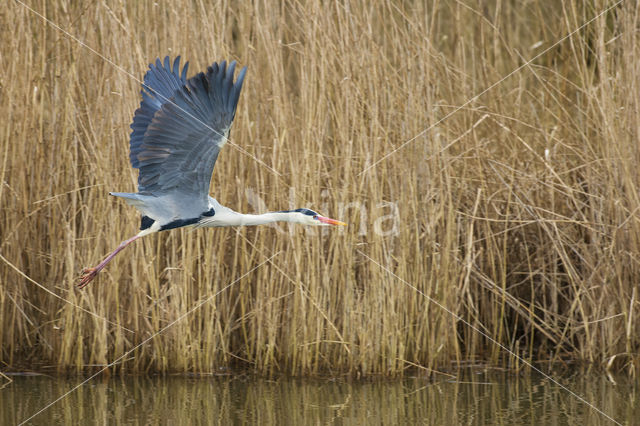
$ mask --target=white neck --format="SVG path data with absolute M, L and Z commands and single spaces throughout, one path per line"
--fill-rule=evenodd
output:
M 252 214 L 248 214 L 236 213 L 238 218 L 239 222 L 236 226 L 248 226 L 259 225 L 277 222 L 297 222 L 298 216 L 297 214 L 294 214 L 282 212 L 270 212 L 256 215 Z
M 288 212 L 270 212 L 256 215 L 254 214 L 244 214 L 236 212 L 230 209 L 226 209 L 222 211 L 216 211 L 216 214 L 208 220 L 202 224 L 202 226 L 209 227 L 240 226 L 252 226 L 272 223 L 277 222 L 299 222 L 299 214 Z

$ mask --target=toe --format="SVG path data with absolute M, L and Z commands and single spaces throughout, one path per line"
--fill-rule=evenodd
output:
M 97 274 L 97 271 L 93 268 L 88 268 L 84 270 L 83 269 L 83 273 L 80 281 L 77 285 L 79 289 L 83 288 L 87 285 L 94 279 Z

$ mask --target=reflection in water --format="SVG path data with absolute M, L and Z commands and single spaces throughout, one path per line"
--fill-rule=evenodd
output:
M 456 380 L 439 380 L 416 378 L 399 380 L 351 381 L 320 379 L 286 379 L 268 380 L 244 376 L 205 377 L 195 378 L 176 377 L 156 378 L 136 377 L 95 379 L 72 393 L 32 420 L 29 424 L 45 425 L 54 424 L 289 424 L 576 424 L 611 424 L 607 419 L 555 384 L 537 375 L 527 377 L 491 372 L 468 372 L 458 374 Z M 576 374 L 572 376 L 555 377 L 566 386 L 623 424 L 640 424 L 640 409 L 637 399 L 638 383 L 625 378 L 617 378 L 615 384 L 603 376 Z M 0 424 L 17 424 L 80 383 L 82 379 L 63 379 L 44 376 L 12 376 L 14 381 L 0 390 Z

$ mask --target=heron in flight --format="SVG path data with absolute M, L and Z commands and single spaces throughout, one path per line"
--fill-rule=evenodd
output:
M 189 226 L 212 227 L 259 225 L 278 221 L 312 225 L 347 225 L 342 222 L 322 216 L 312 210 L 304 208 L 260 214 L 242 214 L 222 205 L 209 195 L 210 180 L 218 154 L 228 139 L 247 67 L 241 70 L 234 83 L 235 60 L 227 66 L 226 61 L 213 64 L 206 70 L 186 80 L 187 62 L 180 71 L 180 56 L 171 63 L 168 55 L 162 64 L 159 58 L 148 68 L 141 91 L 142 101 L 134 116 L 130 138 L 130 161 L 133 168 L 139 169 L 137 193 L 109 193 L 122 198 L 142 213 L 140 232 L 123 242 L 96 267 L 84 269 L 78 287 L 83 288 L 124 248 L 139 238 L 156 232 Z

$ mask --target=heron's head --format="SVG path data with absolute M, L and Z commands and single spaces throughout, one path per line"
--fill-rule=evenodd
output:
M 343 222 L 337 220 L 322 216 L 316 212 L 312 210 L 303 208 L 302 208 L 287 212 L 295 215 L 296 222 L 306 225 L 319 226 L 339 225 L 346 226 L 347 224 Z

